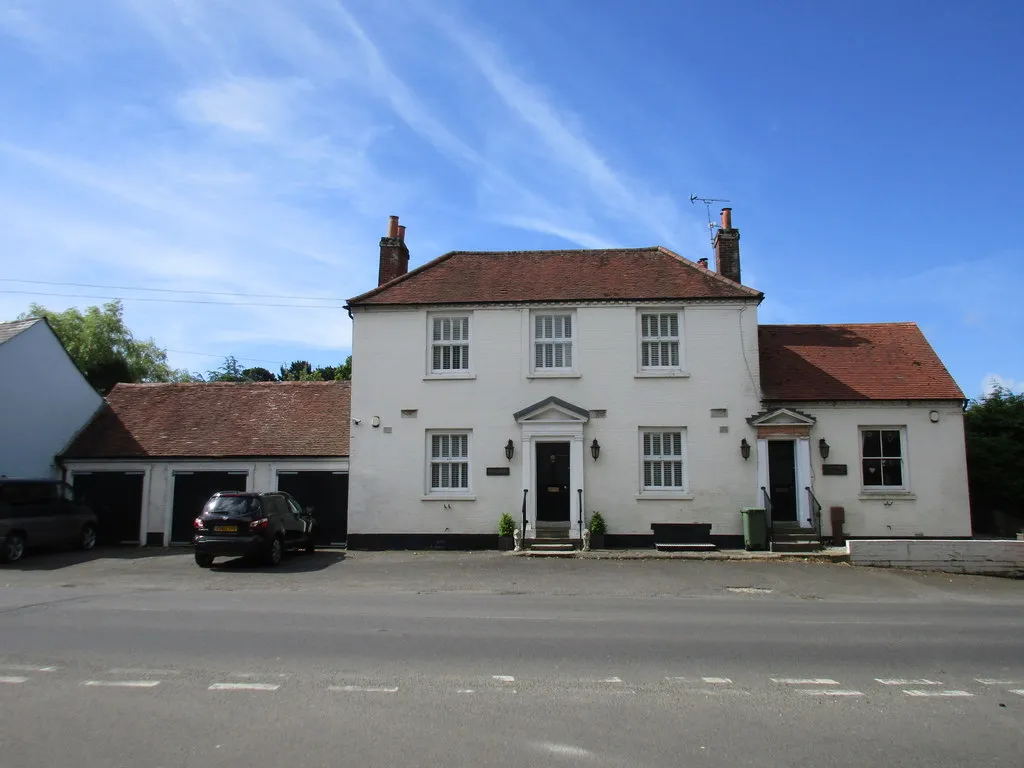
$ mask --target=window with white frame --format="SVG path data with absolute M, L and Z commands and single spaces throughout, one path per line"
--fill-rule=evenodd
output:
M 533 316 L 534 328 L 534 371 L 568 371 L 573 369 L 574 347 L 573 315 L 569 313 L 538 313 Z
M 465 493 L 469 491 L 469 474 L 470 470 L 469 447 L 470 436 L 468 432 L 433 432 L 428 434 L 429 469 L 429 492 L 433 494 Z
M 686 492 L 685 458 L 686 428 L 641 429 L 642 471 L 642 491 Z
M 905 447 L 905 428 L 898 426 L 891 427 L 862 427 L 860 431 L 862 475 L 862 484 L 865 489 L 878 490 L 901 490 L 906 488 Z
M 640 364 L 642 370 L 652 370 L 681 369 L 680 331 L 680 313 L 676 311 L 640 312 L 641 359 Z
M 454 374 L 467 373 L 470 369 L 470 318 L 467 314 L 455 316 L 431 316 L 430 355 L 430 374 L 440 376 Z

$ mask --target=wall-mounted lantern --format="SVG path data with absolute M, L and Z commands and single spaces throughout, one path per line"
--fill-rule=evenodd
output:
M 507 460 L 511 461 L 514 455 L 515 449 L 512 439 L 509 439 L 505 446 L 504 445 L 504 450 Z
M 751 451 L 751 447 L 746 438 L 741 439 L 740 447 L 741 457 L 745 460 L 749 459 Z
M 830 451 L 830 447 L 823 436 L 819 441 L 819 451 L 821 456 L 823 460 L 828 458 Z
M 591 454 L 595 462 L 599 457 L 601 448 L 598 442 L 597 438 L 594 438 L 590 448 Z

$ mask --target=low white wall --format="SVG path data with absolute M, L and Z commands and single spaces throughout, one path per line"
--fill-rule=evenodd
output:
M 849 540 L 846 547 L 853 565 L 891 567 L 977 574 L 1024 575 L 1024 541 L 1006 540 L 939 539 L 905 540 L 881 539 Z

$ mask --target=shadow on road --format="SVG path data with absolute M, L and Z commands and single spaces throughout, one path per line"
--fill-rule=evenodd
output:
M 38 550 L 30 549 L 19 562 L 0 565 L 0 571 L 50 571 L 101 560 L 133 560 L 165 557 L 183 554 L 180 550 L 151 547 L 146 548 L 135 545 L 97 547 L 89 551 L 72 550 L 68 551 Z
M 310 554 L 302 553 L 289 553 L 278 566 L 270 566 L 262 564 L 258 561 L 241 557 L 224 560 L 216 560 L 210 570 L 225 572 L 236 571 L 251 573 L 276 573 L 287 574 L 308 573 L 322 571 L 345 560 L 345 551 L 318 551 Z

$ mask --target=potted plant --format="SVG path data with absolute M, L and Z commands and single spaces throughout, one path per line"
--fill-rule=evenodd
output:
M 605 545 L 606 524 L 603 517 L 599 511 L 593 511 L 587 527 L 590 533 L 590 547 L 593 549 L 603 549 Z
M 511 551 L 514 547 L 514 540 L 513 536 L 515 528 L 515 523 L 514 518 L 507 512 L 500 515 L 498 526 L 498 549 L 501 551 Z

